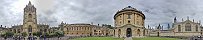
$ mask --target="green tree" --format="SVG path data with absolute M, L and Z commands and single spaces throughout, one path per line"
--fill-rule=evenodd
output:
M 24 32 L 22 33 L 21 33 L 23 37 L 26 37 L 28 35 L 26 34 L 28 33 Z
M 7 32 L 6 32 L 1 35 L 3 37 L 7 37 L 5 38 L 10 37 L 11 37 L 15 34 L 14 33 L 9 31 Z
M 64 32 L 62 31 L 55 31 L 57 32 L 53 32 L 58 36 L 60 37 L 64 36 Z
M 39 36 L 43 33 L 39 32 L 34 32 L 33 35 L 36 36 L 41 37 Z

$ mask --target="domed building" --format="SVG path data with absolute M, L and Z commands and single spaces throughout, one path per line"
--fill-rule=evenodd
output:
M 141 37 L 145 35 L 145 29 L 144 25 L 145 15 L 140 11 L 139 11 L 136 9 L 130 6 L 126 7 L 123 9 L 117 12 L 114 16 L 114 20 L 115 24 L 114 22 L 115 27 L 114 34 L 115 37 Z

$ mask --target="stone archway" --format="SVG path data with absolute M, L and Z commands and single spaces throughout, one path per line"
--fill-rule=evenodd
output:
M 121 33 L 121 29 L 119 29 L 118 32 L 118 37 L 120 37 Z
M 132 32 L 131 28 L 127 28 L 126 33 L 126 37 L 131 37 L 132 36 Z
M 140 36 L 140 29 L 137 29 L 137 35 Z
M 28 36 L 31 36 L 32 34 L 32 27 L 33 26 L 29 25 L 28 30 Z

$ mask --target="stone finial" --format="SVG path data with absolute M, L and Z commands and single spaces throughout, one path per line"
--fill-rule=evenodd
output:
M 187 16 L 187 20 L 189 20 L 189 16 Z
M 130 6 L 128 6 L 128 8 L 133 8 Z
M 29 1 L 28 5 L 31 5 L 31 1 Z
M 150 29 L 149 25 L 148 24 L 148 29 Z
M 182 17 L 182 23 L 184 21 Z
M 177 21 L 176 16 L 174 19 L 174 23 L 178 22 Z

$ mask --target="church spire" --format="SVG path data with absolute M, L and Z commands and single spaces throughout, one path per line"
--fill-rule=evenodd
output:
M 29 1 L 28 5 L 31 5 L 31 1 Z

